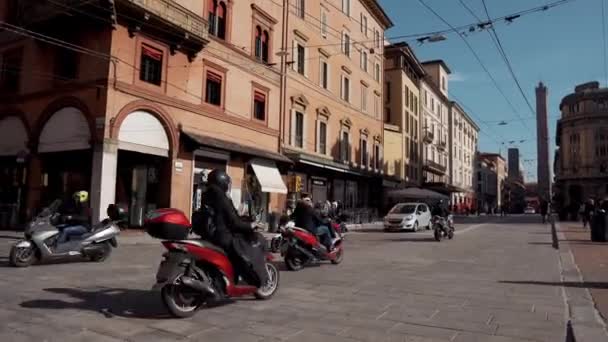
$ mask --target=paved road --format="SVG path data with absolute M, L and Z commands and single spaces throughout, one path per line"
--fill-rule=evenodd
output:
M 541 285 L 560 281 L 556 252 L 551 249 L 548 227 L 527 223 L 519 217 L 516 224 L 504 224 L 471 222 L 457 226 L 458 234 L 453 241 L 433 242 L 430 232 L 407 233 L 358 232 L 349 234 L 344 262 L 337 266 L 312 267 L 296 273 L 282 271 L 281 288 L 272 300 L 263 302 L 245 299 L 220 307 L 199 312 L 194 318 L 182 320 L 169 319 L 156 294 L 149 292 L 163 248 L 156 244 L 122 244 L 106 263 L 77 263 L 33 266 L 27 269 L 6 268 L 6 257 L 0 257 L 0 321 L 0 341 L 170 341 L 181 340 L 204 341 L 398 341 L 454 341 L 459 342 L 564 341 L 564 302 L 560 287 Z M 0 232 L 0 256 L 8 255 L 11 234 Z

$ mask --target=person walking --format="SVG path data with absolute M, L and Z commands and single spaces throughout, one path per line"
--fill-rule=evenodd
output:
M 540 205 L 540 211 L 542 219 L 542 224 L 546 223 L 546 220 L 548 212 L 548 201 L 547 201 L 544 199 L 542 199 Z
M 592 216 L 595 210 L 595 204 L 593 199 L 589 198 L 585 203 L 584 205 L 583 214 L 583 228 L 587 228 L 587 224 L 591 225 L 591 222 Z

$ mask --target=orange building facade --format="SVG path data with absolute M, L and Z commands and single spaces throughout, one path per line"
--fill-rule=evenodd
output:
M 69 1 L 10 1 L 0 3 L 0 20 L 6 23 L 0 33 L 0 132 L 3 136 L 0 145 L 0 194 L 0 225 L 11 226 L 25 221 L 53 198 L 65 197 L 78 190 L 89 189 L 95 220 L 103 218 L 108 204 L 117 203 L 129 209 L 130 226 L 141 226 L 145 213 L 154 208 L 172 206 L 191 214 L 201 203 L 201 189 L 199 184 L 211 169 L 224 168 L 233 179 L 230 197 L 242 213 L 265 214 L 285 211 L 289 182 L 299 160 L 291 154 L 294 150 L 323 157 L 317 148 L 318 117 L 328 121 L 325 159 L 332 160 L 334 156 L 332 144 L 346 126 L 352 133 L 348 148 L 353 164 L 344 164 L 348 170 L 355 168 L 375 176 L 380 175 L 369 156 L 357 158 L 359 141 L 365 135 L 370 155 L 381 155 L 382 133 L 381 111 L 374 109 L 381 97 L 382 58 L 370 56 L 367 72 L 358 71 L 360 54 L 353 46 L 353 57 L 333 56 L 329 83 L 335 94 L 340 94 L 341 76 L 352 74 L 352 102 L 337 100 L 334 94 L 321 92 L 320 62 L 327 52 L 311 45 L 324 45 L 320 25 L 311 30 L 309 21 L 295 19 L 295 11 L 307 5 L 305 12 L 321 15 L 321 6 L 332 12 L 336 10 L 331 2 L 286 1 L 282 2 L 219 0 L 185 1 L 145 0 L 88 1 L 76 4 Z M 368 34 L 380 40 L 389 22 L 375 1 L 353 2 L 351 17 L 360 12 L 369 21 Z M 295 109 L 306 106 L 305 136 L 302 147 L 297 147 L 293 120 Z M 305 77 L 298 71 L 299 48 L 291 43 L 307 38 Z M 365 85 L 370 89 L 365 110 L 354 102 Z M 345 25 L 349 20 L 345 16 L 341 22 L 328 23 L 325 28 Z M 369 38 L 368 49 L 374 49 L 375 40 Z M 354 31 L 360 27 L 351 23 L 348 29 Z

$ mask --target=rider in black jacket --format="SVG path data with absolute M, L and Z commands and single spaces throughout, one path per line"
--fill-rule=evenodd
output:
M 235 266 L 251 285 L 262 286 L 267 280 L 267 272 L 265 268 L 265 257 L 263 248 L 255 245 L 257 237 L 254 231 L 257 224 L 244 221 L 239 216 L 237 211 L 227 193 L 230 189 L 231 179 L 223 170 L 215 169 L 208 176 L 208 187 L 203 196 L 202 204 L 213 211 L 212 219 L 215 230 L 210 240 L 224 249 Z

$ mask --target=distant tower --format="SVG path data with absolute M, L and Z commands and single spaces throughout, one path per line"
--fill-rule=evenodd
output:
M 551 200 L 551 179 L 549 157 L 549 147 L 547 103 L 548 90 L 541 81 L 536 89 L 536 103 L 537 125 L 537 166 L 538 188 L 539 195 L 546 200 Z

